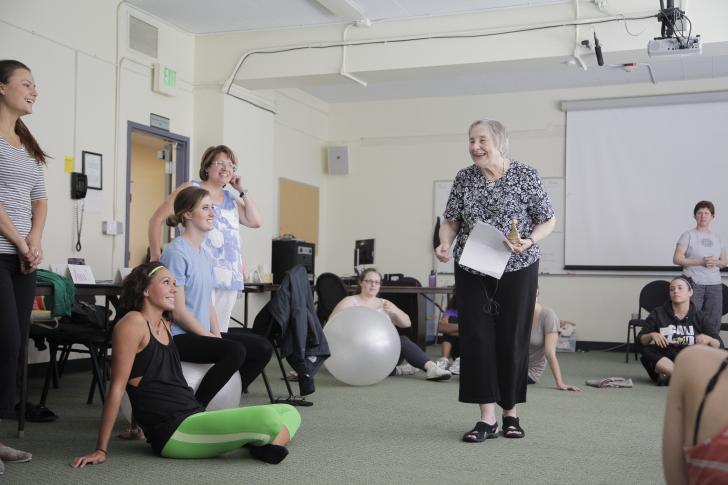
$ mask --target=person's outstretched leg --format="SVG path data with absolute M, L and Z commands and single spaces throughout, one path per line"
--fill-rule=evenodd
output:
M 267 405 L 228 409 L 198 413 L 188 417 L 179 426 L 162 450 L 162 456 L 169 458 L 210 458 L 234 450 L 248 444 L 255 446 L 262 446 L 272 444 L 279 446 L 286 443 L 286 434 L 291 438 L 296 434 L 301 422 L 300 414 L 294 407 L 287 404 L 272 404 Z M 282 433 L 283 428 L 286 432 Z

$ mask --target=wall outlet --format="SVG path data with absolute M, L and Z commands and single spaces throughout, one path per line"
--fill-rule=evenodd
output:
M 120 221 L 110 221 L 102 221 L 102 233 L 105 235 L 120 235 L 124 234 L 124 223 Z

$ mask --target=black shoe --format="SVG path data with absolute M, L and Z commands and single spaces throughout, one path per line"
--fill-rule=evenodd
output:
M 670 378 L 667 374 L 661 373 L 658 376 L 656 383 L 657 386 L 668 386 L 669 384 Z
M 57 420 L 58 416 L 45 406 L 38 404 L 26 403 L 25 418 L 27 422 L 51 422 Z M 18 403 L 15 408 L 18 418 L 20 414 L 20 403 Z

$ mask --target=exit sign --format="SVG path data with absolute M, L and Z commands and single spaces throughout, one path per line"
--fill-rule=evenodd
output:
M 177 94 L 176 85 L 177 74 L 176 70 L 168 66 L 157 63 L 153 65 L 153 91 L 162 94 L 169 96 L 174 96 Z

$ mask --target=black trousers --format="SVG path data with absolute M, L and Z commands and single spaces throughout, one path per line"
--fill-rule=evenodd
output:
M 406 336 L 400 336 L 401 347 L 400 354 L 397 364 L 401 364 L 404 360 L 414 367 L 425 371 L 425 364 L 429 359 L 423 350 Z M 396 375 L 396 369 L 393 369 L 390 375 Z
M 459 319 L 461 368 L 459 398 L 461 402 L 482 404 L 497 403 L 502 409 L 511 409 L 518 403 L 525 402 L 528 370 L 528 351 L 538 280 L 538 262 L 517 271 L 504 273 L 500 280 L 491 277 L 472 274 L 455 265 L 455 279 Z
M 182 361 L 197 363 L 210 363 L 214 364 L 203 378 L 195 395 L 199 402 L 206 407 L 216 394 L 225 385 L 235 372 L 239 371 L 243 389 L 247 388 L 262 371 L 270 360 L 273 350 L 272 346 L 268 340 L 245 329 L 240 329 L 232 333 L 223 333 L 222 338 L 208 337 L 187 333 L 174 336 L 174 342 L 178 349 Z
M 22 337 L 29 321 L 35 294 L 36 282 L 36 273 L 24 274 L 20 271 L 20 262 L 17 254 L 0 254 L 0 418 L 15 418 L 16 414 L 14 408 L 16 399 L 18 371 L 22 354 L 22 349 L 26 342 L 22 342 Z

